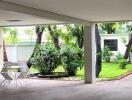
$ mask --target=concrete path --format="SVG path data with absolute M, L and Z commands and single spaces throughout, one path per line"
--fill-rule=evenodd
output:
M 16 89 L 10 89 L 0 88 L 0 100 L 132 100 L 132 75 L 129 76 L 121 80 L 116 81 L 98 82 L 97 82 L 93 84 L 84 84 L 83 81 L 67 81 L 49 80 L 30 80 L 30 81 L 27 87 Z

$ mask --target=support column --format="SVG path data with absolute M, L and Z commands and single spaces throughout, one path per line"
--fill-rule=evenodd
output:
M 84 38 L 84 54 L 85 66 L 84 70 L 85 68 L 84 72 L 85 70 L 85 83 L 91 83 L 95 82 L 96 78 L 95 71 L 96 73 L 96 49 L 95 34 L 95 24 L 91 23 L 93 24 L 87 25 L 85 25 L 84 28 L 84 35 L 85 33 Z
M 4 67 L 3 66 L 3 60 L 4 62 L 3 57 L 3 35 L 1 27 L 0 30 L 0 68 Z

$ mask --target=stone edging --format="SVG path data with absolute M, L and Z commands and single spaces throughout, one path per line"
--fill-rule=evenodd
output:
M 115 78 L 109 79 L 101 79 L 97 80 L 97 82 L 102 81 L 109 81 L 120 80 L 132 74 L 132 71 L 129 71 L 125 73 L 124 74 L 119 76 Z

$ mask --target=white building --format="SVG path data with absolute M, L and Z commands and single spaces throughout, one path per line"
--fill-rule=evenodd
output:
M 129 34 L 125 33 L 127 34 L 101 34 L 101 48 L 103 49 L 105 45 L 109 47 L 112 53 L 115 55 L 119 52 L 123 55 L 124 55 L 126 48 L 126 44 L 128 43 L 129 39 Z

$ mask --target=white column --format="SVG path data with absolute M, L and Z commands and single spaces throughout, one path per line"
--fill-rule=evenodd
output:
M 85 66 L 84 71 L 85 69 L 85 83 L 91 83 L 95 82 L 96 77 L 95 73 L 96 71 L 96 67 L 95 69 L 96 65 L 96 49 L 95 34 L 95 24 L 91 24 L 89 25 L 85 25 L 84 28 L 84 35 L 85 33 L 84 38 L 84 54 Z
M 3 35 L 1 27 L 0 29 L 0 68 L 3 67 L 3 60 L 4 62 L 3 57 Z

